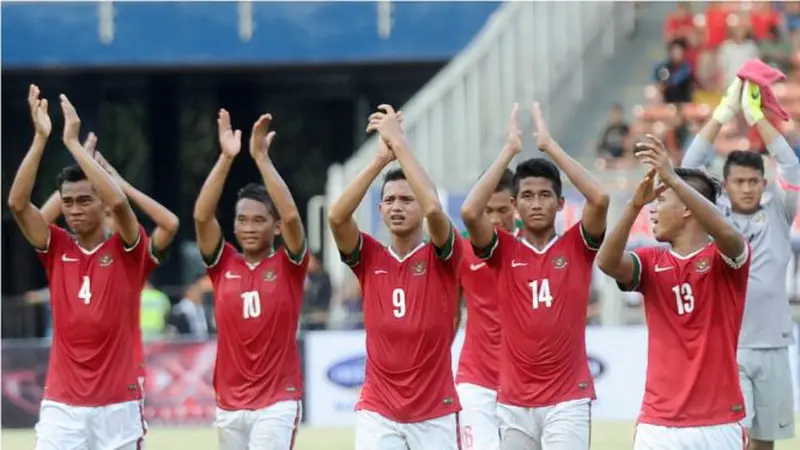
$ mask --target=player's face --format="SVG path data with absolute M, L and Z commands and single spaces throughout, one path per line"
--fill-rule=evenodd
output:
M 267 206 L 262 202 L 247 198 L 243 198 L 237 202 L 234 229 L 235 236 L 240 246 L 245 253 L 259 253 L 264 251 L 271 247 L 276 233 L 277 223 L 271 214 Z
M 745 213 L 753 212 L 759 207 L 762 195 L 766 186 L 766 180 L 763 175 L 756 169 L 749 167 L 735 165 L 730 167 L 727 176 L 723 182 L 723 186 L 728 194 L 732 206 L 734 211 Z
M 651 205 L 650 214 L 650 219 L 653 226 L 654 237 L 660 242 L 671 242 L 680 232 L 684 225 L 689 213 L 687 209 L 683 203 L 671 189 L 665 191 L 657 197 Z
M 556 195 L 552 182 L 549 179 L 540 177 L 530 177 L 520 180 L 519 190 L 516 197 L 516 207 L 523 222 L 526 228 L 534 232 L 542 232 L 553 228 L 555 224 L 555 219 L 557 212 L 563 208 L 564 202 L 563 198 Z
M 493 193 L 487 205 L 485 211 L 490 220 L 495 227 L 501 228 L 507 231 L 513 231 L 515 224 L 515 212 L 513 195 L 505 190 Z
M 62 211 L 68 226 L 72 232 L 78 235 L 83 235 L 90 234 L 96 231 L 98 227 L 102 226 L 105 214 L 106 207 L 94 190 L 88 179 L 75 182 L 67 182 L 63 183 L 60 190 L 62 203 Z
M 406 180 L 397 180 L 388 182 L 384 185 L 382 201 L 379 208 L 384 222 L 392 234 L 403 236 L 414 232 L 421 227 L 423 216 L 421 208 L 409 184 Z

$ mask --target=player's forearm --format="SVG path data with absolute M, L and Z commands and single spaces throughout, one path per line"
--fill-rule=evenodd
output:
M 273 201 L 281 219 L 282 229 L 282 237 L 288 249 L 294 253 L 299 252 L 302 248 L 305 242 L 304 232 L 302 222 L 299 211 L 288 187 L 283 179 L 278 172 L 269 158 L 260 158 L 256 162 L 268 193 L 270 197 Z
M 153 242 L 158 250 L 163 251 L 172 240 L 177 232 L 179 225 L 179 218 L 175 214 L 155 200 L 126 181 L 121 180 L 121 186 L 124 192 L 133 203 L 152 220 L 161 231 L 158 235 L 160 239 L 156 239 L 156 232 L 153 233 Z
M 576 161 L 568 154 L 561 147 L 555 140 L 551 138 L 547 148 L 543 149 L 553 160 L 558 167 L 561 168 L 572 183 L 581 193 L 585 198 L 588 203 L 603 209 L 607 210 L 610 202 L 609 195 L 600 182 L 585 168 Z
M 29 207 L 36 177 L 47 139 L 48 138 L 37 133 L 15 176 L 9 192 L 8 204 L 10 209 L 15 212 L 19 212 L 24 210 Z
M 423 212 L 426 217 L 441 215 L 442 208 L 436 188 L 426 171 L 413 154 L 404 137 L 392 143 L 391 147 L 406 177 L 411 188 L 417 197 Z
M 45 203 L 40 210 L 44 218 L 47 222 L 49 224 L 55 223 L 61 214 L 62 204 L 60 195 L 60 191 L 54 191 Z
M 205 223 L 216 219 L 216 210 L 221 197 L 225 182 L 233 162 L 232 158 L 222 153 L 209 174 L 202 187 L 195 205 L 193 217 L 196 223 Z
M 503 174 L 510 164 L 516 154 L 510 146 L 505 146 L 495 160 L 479 179 L 475 185 L 469 192 L 461 207 L 461 217 L 468 229 L 476 224 L 483 218 L 486 207 L 501 180 Z M 469 230 L 471 235 L 473 230 Z
M 720 249 L 728 256 L 734 258 L 739 256 L 744 250 L 745 242 L 737 230 L 727 222 L 717 207 L 677 175 L 673 174 L 661 181 L 672 190 L 691 212 L 704 230 L 713 237 Z
M 387 162 L 380 161 L 376 159 L 360 172 L 350 184 L 348 184 L 342 193 L 329 208 L 328 219 L 332 227 L 342 226 L 350 222 L 353 215 L 362 201 L 374 181 L 386 166 Z
M 713 143 L 721 127 L 720 123 L 711 118 L 706 124 L 698 135 L 693 138 L 687 149 L 681 164 L 683 167 L 696 168 L 702 168 L 708 159 L 714 152 L 714 147 Z
M 65 141 L 64 143 L 77 163 L 83 171 L 103 202 L 115 211 L 121 208 L 129 207 L 127 197 L 120 187 L 113 179 L 84 149 L 78 139 Z
M 625 282 L 630 282 L 626 279 L 633 274 L 626 274 L 622 269 L 627 242 L 634 224 L 642 209 L 628 202 L 625 208 L 622 215 L 619 220 L 606 236 L 601 245 L 596 257 L 598 266 L 600 270 L 618 281 Z
M 767 150 L 775 159 L 780 168 L 798 166 L 798 158 L 794 151 L 785 138 L 768 120 L 763 119 L 756 123 L 756 128 L 763 141 L 767 144 Z

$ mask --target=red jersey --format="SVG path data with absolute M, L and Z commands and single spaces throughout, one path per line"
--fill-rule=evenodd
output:
M 503 231 L 497 231 L 492 245 L 485 253 L 487 263 L 498 271 L 499 303 L 500 318 L 503 325 L 501 355 L 500 388 L 498 392 L 498 402 L 521 407 L 541 407 L 582 398 L 595 398 L 594 387 L 588 363 L 585 341 L 585 330 L 593 263 L 597 248 L 584 238 L 581 223 L 576 223 L 561 236 L 556 236 L 544 249 L 538 250 L 522 238 L 517 238 Z
M 495 270 L 489 267 L 487 263 L 475 255 L 469 239 L 462 239 L 464 256 L 459 266 L 459 279 L 467 307 L 467 320 L 465 330 L 465 340 L 460 356 L 458 370 L 456 376 L 456 383 L 468 383 L 494 390 L 498 388 L 499 379 L 501 332 L 498 304 L 498 287 Z
M 350 266 L 360 282 L 362 291 L 367 355 L 364 384 L 356 410 L 369 410 L 400 423 L 413 423 L 441 417 L 461 410 L 453 379 L 451 347 L 455 329 L 455 314 L 457 306 L 457 271 L 463 250 L 454 232 L 441 257 L 431 243 L 423 243 L 402 258 L 367 234 L 361 232 L 358 250 L 352 255 L 343 255 L 343 261 Z
M 55 225 L 50 225 L 47 249 L 38 253 L 49 279 L 53 324 L 53 340 L 43 398 L 76 406 L 100 406 L 141 399 L 141 394 L 137 378 L 139 361 L 135 355 L 137 343 L 135 330 L 139 327 L 140 294 L 150 239 L 140 226 L 138 242 L 128 250 L 117 232 L 93 250 L 82 249 L 65 230 Z
M 280 401 L 301 400 L 302 378 L 299 354 L 296 340 L 309 255 L 304 251 L 298 262 L 290 257 L 285 248 L 254 264 L 249 263 L 231 244 L 223 243 L 214 262 L 208 269 L 209 277 L 213 285 L 215 313 L 217 328 L 217 352 L 214 373 L 214 385 L 218 407 L 227 410 L 254 410 L 263 408 Z
M 750 265 L 749 248 L 736 262 L 723 256 L 716 245 L 712 243 L 689 256 L 681 256 L 665 248 L 653 247 L 637 249 L 634 253 L 640 272 L 634 288 L 643 294 L 645 314 L 648 331 L 648 357 L 646 387 L 639 422 L 674 427 L 688 427 L 707 426 L 736 422 L 746 416 L 740 387 L 736 357 L 738 337 L 742 321 Z
M 138 372 L 139 376 L 144 378 L 146 375 L 146 361 L 141 331 L 141 294 L 149 276 L 156 267 L 160 266 L 160 261 L 153 252 L 152 243 L 148 238 L 147 251 L 148 257 L 143 259 L 141 285 L 139 289 L 139 306 L 136 311 L 135 323 L 133 332 L 135 337 L 134 357 L 138 367 Z

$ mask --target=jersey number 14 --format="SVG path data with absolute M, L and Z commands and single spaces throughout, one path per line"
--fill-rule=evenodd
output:
M 532 281 L 528 284 L 531 289 L 532 297 L 532 309 L 539 309 L 541 305 L 548 308 L 552 307 L 553 297 L 549 285 L 549 281 L 546 277 L 545 279 Z

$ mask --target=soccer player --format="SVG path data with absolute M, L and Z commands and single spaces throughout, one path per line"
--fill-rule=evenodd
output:
M 262 115 L 253 126 L 249 144 L 250 154 L 259 170 L 264 184 L 249 183 L 239 191 L 234 222 L 234 234 L 241 252 L 225 241 L 215 214 L 230 167 L 241 148 L 241 132 L 232 130 L 229 113 L 223 109 L 218 116 L 219 140 L 222 152 L 200 191 L 194 212 L 198 246 L 208 268 L 208 273 L 213 285 L 218 344 L 213 383 L 216 391 L 219 447 L 226 450 L 288 450 L 292 448 L 301 413 L 302 378 L 296 337 L 308 260 L 303 224 L 291 193 L 273 165 L 268 152 L 276 132 L 267 130 L 273 118 L 268 114 Z M 279 233 L 283 239 L 282 249 L 274 248 L 274 239 Z
M 617 281 L 622 289 L 640 292 L 643 296 L 648 335 L 648 356 L 646 386 L 635 437 L 634 450 L 670 450 L 678 448 L 697 450 L 742 450 L 747 437 L 739 422 L 745 415 L 736 362 L 736 345 L 742 320 L 750 261 L 748 244 L 735 228 L 729 224 L 714 205 L 719 190 L 715 182 L 698 169 L 681 168 L 673 169 L 666 149 L 658 139 L 648 135 L 647 141 L 637 144 L 637 157 L 650 168 L 625 208 L 622 217 L 601 246 L 598 256 L 598 267 Z M 648 247 L 624 252 L 632 226 L 643 207 L 652 202 L 651 216 L 656 240 L 670 244 L 669 248 Z M 655 187 L 656 174 L 662 184 Z
M 440 204 L 435 186 L 413 154 L 403 134 L 398 116 L 390 105 L 380 105 L 380 111 L 371 115 L 367 132 L 376 131 L 380 134 L 378 153 L 373 161 L 359 174 L 329 209 L 329 223 L 342 258 L 359 279 L 363 295 L 367 356 L 365 381 L 357 407 L 356 450 L 454 450 L 459 449 L 458 414 L 460 406 L 453 379 L 451 364 L 451 351 L 457 303 L 457 273 L 463 246 L 457 245 L 456 230 Z M 380 213 L 391 234 L 391 245 L 386 248 L 372 237 L 360 231 L 353 215 L 375 178 L 395 157 L 402 167 L 386 173 L 381 191 Z M 431 242 L 425 242 L 423 234 L 423 218 L 427 219 Z
M 44 146 L 52 128 L 47 111 L 47 100 L 39 98 L 39 88 L 31 85 L 28 100 L 36 132 L 33 142 L 16 175 L 9 194 L 9 207 L 27 239 L 38 252 L 47 274 L 50 288 L 54 331 L 48 370 L 36 431 L 36 449 L 44 450 L 70 448 L 136 449 L 145 433 L 140 408 L 141 391 L 137 378 L 134 329 L 149 244 L 147 236 L 142 229 L 124 193 L 105 171 L 82 147 L 78 139 L 81 119 L 65 95 L 60 96 L 64 120 L 63 142 L 79 165 L 65 168 L 57 178 L 65 217 L 72 234 L 47 222 L 30 198 Z M 102 225 L 105 207 L 110 208 L 119 229 L 107 240 Z
M 501 448 L 505 450 L 550 449 L 588 449 L 590 432 L 590 404 L 595 395 L 585 347 L 585 327 L 594 257 L 605 232 L 609 196 L 598 182 L 551 138 L 536 102 L 532 107 L 538 148 L 554 160 L 555 164 L 542 158 L 529 159 L 517 165 L 514 183 L 516 207 L 523 223 L 519 238 L 494 227 L 484 211 L 505 169 L 522 148 L 517 122 L 518 104 L 513 107 L 506 146 L 467 197 L 462 208 L 462 216 L 477 255 L 497 272 L 498 302 L 502 333 L 498 410 L 501 424 Z M 559 166 L 586 199 L 581 221 L 559 236 L 555 229 L 556 214 L 564 206 Z
M 83 147 L 86 152 L 94 157 L 97 162 L 103 167 L 131 201 L 135 204 L 157 225 L 150 237 L 149 255 L 143 268 L 143 287 L 150 273 L 162 263 L 167 251 L 177 232 L 179 225 L 179 220 L 176 215 L 159 203 L 139 190 L 123 179 L 113 166 L 107 162 L 100 152 L 95 150 L 97 139 L 94 133 L 90 133 Z M 136 347 L 135 351 L 139 372 L 139 380 L 144 398 L 145 392 L 145 381 L 146 371 L 144 350 L 142 342 L 140 320 L 141 306 L 137 311 L 137 316 L 134 331 L 136 338 Z M 40 209 L 47 223 L 55 223 L 62 211 L 62 203 L 60 194 L 57 190 Z M 113 235 L 117 228 L 113 215 L 107 207 L 105 213 L 104 229 L 107 236 Z
M 794 434 L 793 399 L 787 392 L 793 391 L 788 348 L 792 343 L 792 324 L 786 284 L 786 269 L 792 257 L 791 226 L 796 214 L 800 181 L 800 162 L 788 143 L 765 117 L 761 107 L 761 97 L 758 86 L 747 83 L 742 96 L 743 82 L 737 78 L 710 120 L 691 143 L 684 158 L 683 166 L 700 168 L 714 152 L 713 143 L 723 124 L 730 121 L 742 108 L 748 124 L 755 127 L 778 166 L 779 178 L 775 188 L 765 196 L 766 183 L 764 161 L 759 153 L 747 151 L 733 151 L 728 156 L 723 169 L 725 195 L 717 204 L 730 223 L 746 237 L 752 247 L 752 259 L 743 323 L 739 338 L 737 355 L 741 388 L 744 396 L 746 417 L 742 424 L 749 430 L 751 450 L 772 450 L 775 440 L 792 438 Z
M 459 278 L 462 295 L 465 299 L 468 317 L 465 328 L 465 340 L 460 356 L 456 379 L 456 387 L 463 409 L 460 415 L 461 439 L 465 450 L 496 450 L 500 449 L 499 420 L 497 416 L 497 390 L 499 382 L 501 328 L 498 307 L 498 296 L 496 272 L 474 253 L 469 238 L 463 240 L 464 256 L 459 267 Z M 514 187 L 514 175 L 511 170 L 505 169 L 483 212 L 494 227 L 513 233 L 515 228 Z

